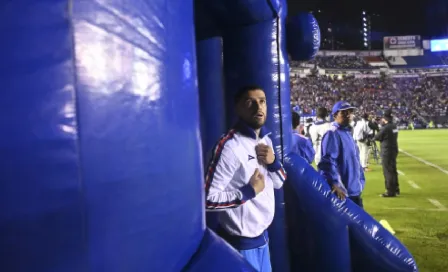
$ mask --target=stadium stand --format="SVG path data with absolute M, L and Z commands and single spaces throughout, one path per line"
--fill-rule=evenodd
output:
M 436 122 L 436 127 L 444 127 L 448 125 L 448 70 L 443 61 L 447 60 L 446 56 L 440 56 L 427 52 L 421 56 L 406 56 L 402 57 L 396 56 L 382 57 L 378 56 L 364 57 L 365 63 L 372 62 L 387 61 L 391 67 L 371 66 L 366 70 L 366 64 L 360 61 L 362 57 L 344 56 L 319 56 L 313 61 L 297 66 L 292 65 L 292 71 L 296 71 L 291 77 L 291 106 L 297 110 L 303 116 L 312 116 L 317 107 L 322 106 L 329 108 L 336 101 L 342 99 L 348 100 L 359 108 L 363 112 L 378 116 L 386 109 L 393 109 L 397 120 L 401 127 L 406 127 L 411 123 L 416 124 L 420 127 L 424 127 L 430 121 Z M 304 67 L 308 67 L 311 62 L 315 66 L 314 70 L 308 69 L 306 73 Z M 294 69 L 302 67 L 299 73 Z
M 321 75 L 303 77 L 291 77 L 291 102 L 293 107 L 298 105 L 301 110 L 300 114 L 311 114 L 313 110 L 320 106 L 324 106 L 330 108 L 332 104 L 341 99 L 350 101 L 362 111 L 374 115 L 381 115 L 383 110 L 389 108 L 393 109 L 400 123 L 408 123 L 413 115 L 420 115 L 427 118 L 438 119 L 447 115 L 447 102 L 448 94 L 446 88 L 448 81 L 448 76 L 430 77 L 424 77 L 415 75 L 415 77 L 391 78 L 385 77 L 365 78 L 347 75 L 342 77 Z
M 404 61 L 404 65 L 403 63 L 400 64 L 396 62 L 392 65 L 391 63 L 391 68 L 402 68 L 400 67 L 409 68 L 422 68 L 436 66 L 436 67 L 444 65 L 441 58 L 435 55 L 428 53 L 425 54 L 421 56 L 406 56 L 402 57 Z
M 327 57 L 317 56 L 316 59 L 317 65 L 322 68 L 343 69 L 373 69 L 374 67 L 370 65 L 369 64 L 363 57 L 353 56 L 335 56 Z
M 448 56 L 441 56 L 442 62 L 446 65 L 448 65 Z

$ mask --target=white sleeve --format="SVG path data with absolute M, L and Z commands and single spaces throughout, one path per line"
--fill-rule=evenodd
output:
M 358 122 L 356 126 L 354 128 L 353 132 L 353 136 L 354 140 L 359 141 L 357 140 L 361 140 L 363 131 L 364 128 L 362 123 L 360 122 Z
M 373 134 L 373 132 L 371 128 L 369 126 L 367 121 L 365 124 L 365 131 L 367 135 L 369 135 Z
M 272 181 L 275 189 L 280 189 L 283 185 L 283 184 L 287 177 L 286 172 L 283 167 L 277 155 L 275 155 L 275 160 L 272 164 L 268 165 L 267 164 L 268 173 L 270 174 L 268 174 Z M 275 150 L 273 147 L 272 141 L 269 140 L 269 146 L 271 147 L 275 154 Z
M 231 148 L 224 144 L 221 148 L 219 143 L 214 152 L 207 171 L 205 184 L 206 200 L 206 209 L 211 210 L 234 208 L 243 204 L 247 201 L 255 197 L 255 192 L 251 185 L 248 184 L 238 189 L 230 190 L 226 190 L 227 186 L 232 180 L 236 172 L 240 165 L 240 162 L 233 152 Z
M 316 128 L 316 125 L 313 125 L 310 129 L 309 131 L 312 143 L 314 144 L 312 145 L 316 145 L 319 136 Z

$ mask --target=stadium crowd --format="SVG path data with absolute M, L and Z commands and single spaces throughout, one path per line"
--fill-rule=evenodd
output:
M 375 68 L 366 61 L 364 57 L 352 56 L 317 56 L 312 60 L 305 63 L 308 64 L 316 65 L 320 68 L 327 69 L 371 69 Z M 293 61 L 292 60 L 291 65 L 293 66 L 302 67 L 304 63 Z
M 395 114 L 396 121 L 401 124 L 408 124 L 411 120 L 416 121 L 416 116 L 420 116 L 430 118 L 447 115 L 448 95 L 448 76 L 428 77 L 424 76 L 393 78 L 379 76 L 375 78 L 363 77 L 357 77 L 350 75 L 341 76 L 321 75 L 314 75 L 305 77 L 291 76 L 291 102 L 293 107 L 297 105 L 302 115 L 311 115 L 315 109 L 322 106 L 328 108 L 337 101 L 342 100 L 349 101 L 362 112 L 376 116 L 380 116 L 385 109 L 392 109 Z
M 366 62 L 363 57 L 353 56 L 333 56 L 325 57 L 317 56 L 315 60 L 319 67 L 323 68 L 336 69 L 369 69 L 374 68 Z

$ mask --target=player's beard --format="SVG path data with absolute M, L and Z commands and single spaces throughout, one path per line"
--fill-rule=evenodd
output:
M 259 129 L 264 126 L 264 125 L 266 121 L 266 117 L 264 115 L 262 120 L 252 119 L 251 117 L 251 120 L 246 120 L 247 125 L 253 129 Z

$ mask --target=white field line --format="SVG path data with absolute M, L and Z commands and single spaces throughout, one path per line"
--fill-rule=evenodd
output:
M 405 176 L 405 173 L 399 170 L 397 170 L 397 173 L 400 175 Z
M 414 181 L 408 180 L 407 179 L 407 183 L 412 187 L 415 189 L 421 189 L 421 187 L 417 185 Z
M 399 151 L 406 155 L 415 159 L 427 165 L 435 168 L 448 175 L 448 170 L 445 169 L 439 166 L 425 160 L 421 158 L 415 156 L 401 149 Z
M 408 207 L 389 207 L 385 209 L 394 210 L 418 210 L 418 208 Z
M 403 210 L 412 211 L 428 211 L 443 212 L 447 212 L 448 210 L 448 209 L 422 209 L 416 208 L 400 207 L 402 208 L 399 207 L 395 208 L 386 208 L 384 209 L 391 210 L 401 210 L 405 211 Z
M 442 204 L 437 200 L 433 199 L 428 199 L 428 201 L 440 210 L 443 211 L 448 211 L 448 209 Z

